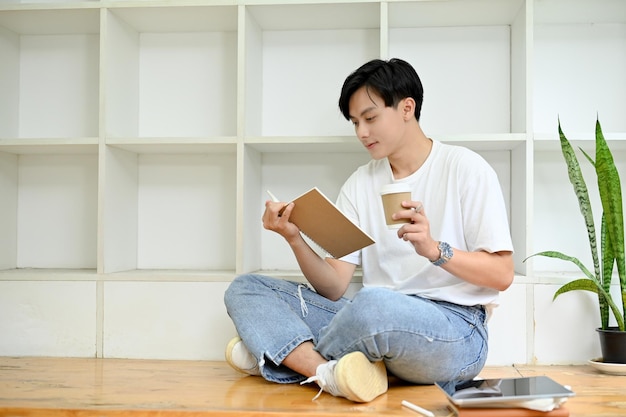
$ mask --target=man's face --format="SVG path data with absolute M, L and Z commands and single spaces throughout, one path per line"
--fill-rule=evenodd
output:
M 398 151 L 405 128 L 405 119 L 402 111 L 404 99 L 396 108 L 386 107 L 382 98 L 371 90 L 361 87 L 351 97 L 349 101 L 349 114 L 358 138 L 374 159 L 380 159 Z

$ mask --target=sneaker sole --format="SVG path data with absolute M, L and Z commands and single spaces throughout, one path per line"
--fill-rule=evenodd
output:
M 239 372 L 243 374 L 249 374 L 246 371 L 236 366 L 233 361 L 232 356 L 232 352 L 234 348 L 234 347 L 237 343 L 241 342 L 241 338 L 240 337 L 236 337 L 232 339 L 231 339 L 229 343 L 227 345 L 225 351 L 225 358 L 230 367 Z
M 355 402 L 369 402 L 386 392 L 388 388 L 388 379 L 385 364 L 381 361 L 372 363 L 362 352 L 353 352 L 339 359 L 335 369 L 335 380 L 340 391 L 345 394 L 348 399 Z

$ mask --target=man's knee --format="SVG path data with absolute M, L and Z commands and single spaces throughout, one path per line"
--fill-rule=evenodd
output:
M 238 302 L 239 298 L 246 295 L 252 293 L 251 289 L 257 284 L 254 282 L 258 280 L 255 275 L 251 274 L 245 274 L 236 277 L 230 284 L 225 292 L 224 297 L 224 301 L 227 307 L 232 303 Z

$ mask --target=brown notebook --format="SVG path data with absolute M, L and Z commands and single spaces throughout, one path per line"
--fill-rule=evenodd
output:
M 319 189 L 315 187 L 293 200 L 295 204 L 289 220 L 300 228 L 302 233 L 335 258 L 340 258 L 374 243 L 373 239 L 343 214 Z

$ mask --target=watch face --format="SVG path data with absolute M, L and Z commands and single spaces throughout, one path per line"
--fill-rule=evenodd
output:
M 441 241 L 440 241 L 438 245 L 438 249 L 440 250 L 440 258 L 435 261 L 432 261 L 432 264 L 436 266 L 440 266 L 447 262 L 453 255 L 453 251 L 451 247 L 448 243 Z
M 440 249 L 442 254 L 442 257 L 449 258 L 452 256 L 452 250 L 449 244 L 445 242 L 441 242 L 439 246 Z

